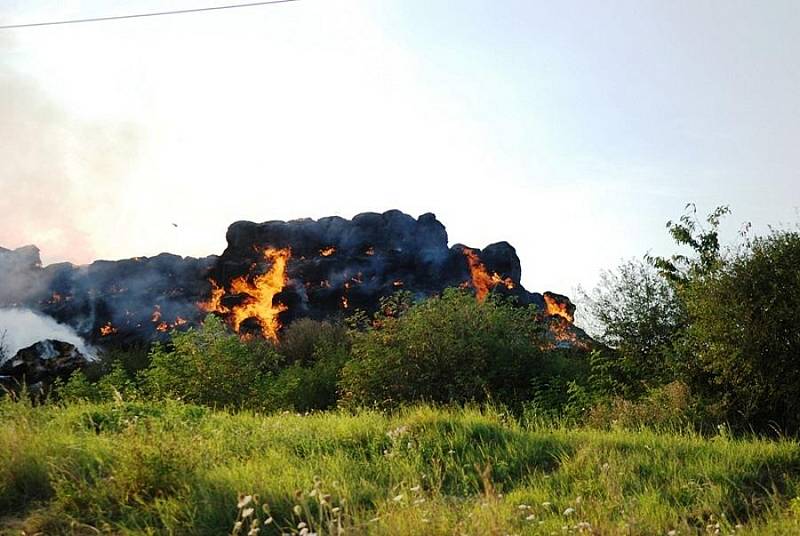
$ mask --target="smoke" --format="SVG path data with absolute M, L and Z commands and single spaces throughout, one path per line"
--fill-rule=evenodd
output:
M 93 229 L 97 229 L 103 221 L 112 221 L 120 203 L 120 184 L 140 145 L 138 128 L 116 121 L 90 121 L 70 115 L 44 91 L 38 82 L 14 69 L 9 63 L 17 51 L 10 39 L 0 39 L 0 175 L 0 245 L 15 247 L 30 244 L 38 245 L 50 260 L 68 260 L 81 263 L 94 259 Z
M 72 344 L 85 356 L 91 359 L 96 358 L 96 350 L 85 342 L 73 329 L 57 322 L 51 318 L 26 309 L 0 309 L 0 336 L 4 337 L 5 349 L 9 357 L 14 356 L 19 350 L 30 346 L 39 341 L 47 339 L 54 339 Z

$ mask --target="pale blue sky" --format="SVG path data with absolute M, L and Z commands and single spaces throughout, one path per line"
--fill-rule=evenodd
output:
M 575 285 L 593 286 L 600 270 L 631 256 L 672 251 L 663 226 L 693 200 L 702 212 L 723 203 L 735 210 L 725 233 L 731 240 L 744 220 L 762 232 L 768 224 L 797 223 L 800 194 L 800 3 L 794 1 L 560 2 L 477 0 L 302 0 L 296 3 L 213 13 L 0 32 L 0 246 L 38 243 L 47 261 L 76 261 L 171 252 L 198 255 L 222 252 L 226 225 L 239 218 L 260 221 L 398 208 L 416 215 L 432 210 L 447 225 L 450 240 L 478 247 L 503 239 L 515 244 L 523 265 L 523 284 L 532 289 L 572 293 Z M 220 5 L 218 0 L 73 1 L 7 0 L 0 4 L 0 24 Z

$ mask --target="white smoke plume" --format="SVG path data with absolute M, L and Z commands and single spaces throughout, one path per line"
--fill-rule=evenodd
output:
M 54 339 L 72 344 L 86 357 L 92 359 L 96 358 L 96 350 L 88 344 L 70 327 L 59 323 L 49 317 L 38 314 L 26 309 L 0 309 L 0 337 L 4 335 L 4 343 L 8 358 L 12 357 L 21 349 L 30 346 L 39 341 L 46 339 Z

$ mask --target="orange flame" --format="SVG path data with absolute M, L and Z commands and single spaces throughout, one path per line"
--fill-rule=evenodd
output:
M 375 254 L 375 250 L 374 247 L 370 246 L 365 250 L 365 254 L 369 256 L 373 256 Z
M 574 316 L 569 313 L 568 306 L 566 303 L 560 303 L 554 298 L 548 294 L 546 292 L 543 297 L 545 302 L 545 313 L 549 316 L 559 316 L 565 319 L 570 323 L 574 323 Z
M 286 266 L 291 254 L 290 249 L 276 249 L 268 248 L 263 251 L 264 258 L 271 263 L 271 268 L 266 273 L 255 276 L 251 281 L 247 276 L 242 276 L 233 280 L 230 286 L 230 293 L 244 295 L 248 298 L 242 303 L 229 308 L 220 302 L 227 292 L 212 280 L 212 291 L 210 299 L 206 302 L 199 304 L 200 308 L 208 312 L 214 312 L 222 314 L 235 332 L 240 333 L 241 324 L 247 319 L 252 318 L 256 319 L 260 326 L 263 336 L 273 340 L 277 340 L 277 333 L 280 327 L 278 315 L 288 308 L 282 304 L 273 305 L 273 299 L 284 287 L 287 281 Z
M 156 323 L 160 321 L 162 315 L 160 310 L 160 306 L 156 305 L 153 312 L 151 316 L 151 322 Z
M 320 252 L 319 252 L 321 256 L 326 257 L 330 256 L 334 254 L 336 250 L 336 248 L 332 246 L 330 246 L 320 250 Z
M 499 284 L 503 284 L 506 288 L 511 289 L 515 287 L 512 278 L 503 278 L 494 272 L 490 275 L 474 250 L 468 248 L 464 248 L 463 253 L 467 259 L 471 276 L 471 286 L 475 289 L 476 297 L 479 302 L 483 302 L 486 298 L 490 290 Z
M 349 305 L 349 302 L 346 296 L 342 296 L 341 301 L 342 308 L 347 309 Z
M 112 325 L 110 321 L 105 324 L 106 325 L 101 326 L 100 331 L 101 336 L 105 337 L 113 334 L 117 333 L 118 330 Z

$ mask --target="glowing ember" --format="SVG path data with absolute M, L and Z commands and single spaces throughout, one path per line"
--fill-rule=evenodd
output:
M 330 256 L 334 254 L 336 250 L 336 248 L 332 246 L 330 246 L 320 250 L 320 255 L 324 257 L 326 257 Z
M 105 337 L 113 334 L 117 333 L 118 330 L 110 323 L 112 322 L 107 322 L 105 325 L 101 326 L 100 331 L 101 336 Z
M 240 333 L 241 326 L 244 321 L 252 318 L 258 322 L 264 337 L 276 340 L 280 326 L 278 315 L 287 309 L 286 305 L 273 303 L 274 298 L 284 287 L 287 281 L 286 266 L 291 254 L 290 249 L 276 249 L 268 248 L 263 251 L 264 258 L 271 264 L 269 271 L 251 278 L 247 276 L 242 276 L 233 280 L 229 290 L 231 294 L 242 295 L 248 297 L 241 304 L 228 307 L 220 303 L 227 291 L 212 281 L 212 295 L 208 301 L 199 305 L 203 310 L 222 314 L 235 332 Z
M 375 254 L 375 250 L 374 247 L 370 246 L 365 250 L 365 254 L 369 256 L 373 256 Z
M 156 305 L 154 310 L 151 316 L 151 322 L 156 323 L 160 321 L 162 315 L 161 313 L 160 306 Z
M 397 280 L 393 282 L 393 286 L 398 287 L 402 287 L 404 284 L 402 280 Z
M 479 302 L 483 302 L 486 298 L 490 290 L 499 284 L 503 284 L 506 288 L 510 289 L 514 288 L 514 282 L 509 278 L 502 278 L 496 273 L 489 274 L 481 261 L 475 251 L 468 248 L 464 248 L 463 253 L 467 259 L 471 276 L 471 286 L 475 289 L 476 297 Z
M 549 294 L 545 293 L 543 297 L 545 302 L 545 313 L 549 316 L 558 316 L 564 318 L 571 324 L 575 319 L 568 309 L 568 304 L 559 302 Z
M 166 322 L 161 321 L 158 325 L 157 325 L 155 329 L 160 332 L 166 332 L 170 329 L 170 325 Z
M 349 302 L 346 296 L 342 296 L 341 300 L 341 304 L 343 309 L 347 309 L 349 305 Z

